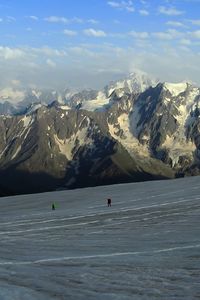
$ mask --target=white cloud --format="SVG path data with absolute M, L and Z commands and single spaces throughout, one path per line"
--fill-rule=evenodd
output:
M 180 44 L 187 46 L 191 45 L 191 41 L 188 39 L 184 38 L 180 40 Z
M 156 32 L 152 33 L 152 36 L 158 39 L 163 40 L 171 40 L 172 38 L 172 37 L 169 33 L 165 32 Z
M 170 21 L 166 22 L 166 26 L 167 25 L 175 27 L 186 27 L 183 23 L 176 21 Z
M 134 7 L 126 7 L 126 10 L 130 12 L 134 12 L 135 11 Z
M 191 49 L 183 44 L 184 45 L 180 45 L 179 48 L 181 50 L 185 52 L 189 52 L 187 53 L 191 52 Z
M 200 19 L 195 19 L 197 20 L 191 20 L 191 23 L 194 25 L 200 26 Z
M 161 40 L 171 40 L 183 37 L 184 34 L 183 33 L 178 31 L 174 29 L 170 29 L 164 32 L 153 32 L 152 35 L 154 37 Z
M 80 44 L 75 47 L 70 46 L 58 49 L 49 47 L 35 48 L 28 47 L 24 48 L 10 49 L 16 54 L 15 50 L 19 50 L 23 51 L 23 56 L 15 56 L 16 60 L 5 59 L 5 48 L 0 47 L 0 61 L 1 65 L 0 86 L 6 87 L 17 86 L 17 82 L 11 84 L 11 80 L 16 79 L 21 81 L 21 85 L 25 87 L 33 83 L 38 87 L 48 87 L 57 89 L 66 87 L 66 82 L 68 82 L 68 86 L 72 88 L 101 88 L 109 82 L 117 77 L 121 77 L 130 71 L 133 71 L 136 67 L 152 74 L 164 81 L 177 81 L 185 79 L 184 76 L 193 80 L 199 80 L 199 72 L 200 56 L 192 50 L 188 48 L 189 42 L 184 37 L 189 37 L 191 33 L 185 33 L 182 38 L 182 33 L 175 31 L 168 31 L 163 33 L 178 37 L 177 43 L 172 43 L 171 47 L 164 42 L 164 47 L 160 47 L 161 43 L 155 40 L 151 43 L 151 39 L 140 39 L 143 36 L 140 32 L 132 32 L 136 38 L 133 47 L 126 46 L 125 48 L 119 47 L 114 44 L 106 43 Z M 130 33 L 126 35 L 133 46 L 133 41 L 130 37 Z M 138 49 L 137 43 L 144 46 Z M 150 32 L 148 37 L 153 37 Z M 195 41 L 191 41 L 192 46 Z M 9 53 L 10 57 L 14 57 Z
M 15 22 L 16 20 L 17 19 L 11 16 L 7 16 L 3 19 L 4 18 L 0 18 L 0 23 L 3 22 L 12 23 L 10 22 Z
M 65 23 L 63 24 L 69 23 L 69 20 L 67 18 L 63 17 L 53 16 L 49 16 L 51 17 L 46 17 L 44 20 L 51 23 Z
M 11 16 L 7 16 L 6 18 L 8 22 L 15 22 L 16 20 L 17 19 Z
M 47 59 L 46 62 L 47 65 L 54 68 L 55 66 L 56 68 L 56 63 L 52 60 L 51 59 Z
M 94 57 L 92 58 L 96 57 L 96 59 L 98 55 L 94 52 L 88 49 L 87 46 L 74 46 L 76 47 L 72 47 L 68 48 L 69 55 L 70 55 L 77 59 L 76 55 L 77 56 L 80 58 L 82 56 L 84 56 L 85 58 L 87 57 L 91 57 L 89 58 Z
M 9 101 L 15 103 L 21 101 L 24 97 L 25 96 L 24 91 L 19 91 L 21 90 L 14 89 L 11 87 L 6 87 L 0 90 L 0 98 L 2 98 L 6 100 L 9 98 Z
M 143 16 L 148 16 L 149 14 L 150 13 L 146 10 L 142 9 L 143 10 L 139 10 L 139 13 Z
M 22 50 L 18 48 L 14 48 L 4 47 L 0 46 L 0 57 L 5 59 L 6 60 L 12 60 L 23 57 L 25 54 L 26 53 Z
M 177 10 L 175 7 L 172 7 L 168 8 L 164 6 L 160 6 L 158 9 L 159 13 L 166 15 L 172 16 L 176 16 L 184 14 L 184 11 Z
M 35 21 L 38 21 L 40 19 L 36 16 L 32 15 L 30 16 L 29 17 L 29 18 Z
M 85 35 L 89 36 L 98 37 L 106 37 L 107 35 L 104 31 L 100 30 L 96 30 L 91 28 L 87 29 L 86 29 L 83 31 Z
M 66 35 L 69 36 L 76 36 L 77 34 L 77 32 L 73 30 L 70 30 L 66 29 L 62 32 Z
M 200 39 L 200 30 L 195 30 L 197 31 L 190 32 L 189 34 L 192 38 L 196 39 Z
M 50 23 L 60 23 L 64 24 L 73 23 L 84 23 L 84 20 L 76 17 L 74 17 L 70 19 L 69 19 L 65 17 L 54 16 L 50 16 L 45 18 L 44 19 L 44 20 Z
M 108 1 L 108 5 L 115 8 L 119 8 L 120 7 L 120 3 L 112 1 Z
M 107 4 L 113 8 L 119 9 L 121 10 L 125 10 L 129 12 L 134 12 L 135 10 L 135 8 L 133 6 L 133 2 L 129 0 L 130 1 L 108 1 Z
M 135 38 L 140 39 L 147 39 L 149 37 L 149 33 L 147 32 L 140 32 L 132 31 L 128 33 L 130 34 L 128 35 L 130 35 Z
M 94 19 L 90 19 L 86 21 L 91 24 L 98 24 L 100 22 Z
M 158 52 L 156 51 L 146 52 L 144 51 L 140 53 L 135 53 L 131 61 L 130 67 L 130 71 L 132 71 L 136 68 L 146 71 L 148 73 L 152 73 L 156 77 L 160 79 L 160 81 L 166 81 L 177 82 L 185 80 L 196 81 L 198 80 L 198 84 L 200 84 L 199 77 L 198 78 L 199 71 L 200 55 L 199 57 L 195 54 L 194 54 L 185 47 L 174 49 L 175 48 L 165 47 Z
M 110 32 L 109 37 L 112 37 L 122 39 L 126 39 L 127 38 L 127 33 L 111 33 Z M 129 35 L 130 35 L 130 31 L 128 34 Z
M 11 82 L 12 85 L 15 86 L 20 86 L 21 85 L 21 81 L 16 79 L 12 79 Z
M 114 22 L 113 23 L 118 25 L 121 24 L 121 21 L 120 21 L 116 19 L 112 21 Z
M 52 56 L 58 57 L 62 57 L 67 56 L 67 52 L 64 50 L 60 50 L 51 48 L 46 46 L 47 47 L 35 48 L 30 48 L 30 50 L 28 50 L 34 54 L 40 54 L 50 57 L 54 57 Z
M 70 22 L 79 23 L 83 23 L 84 22 L 83 19 L 75 17 L 69 20 Z
M 141 4 L 146 5 L 147 5 L 147 1 L 144 0 L 140 0 Z

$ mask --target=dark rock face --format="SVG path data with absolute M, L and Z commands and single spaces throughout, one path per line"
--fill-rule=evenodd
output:
M 159 156 L 159 150 L 161 146 L 165 140 L 167 135 L 171 136 L 174 134 L 178 127 L 177 121 L 175 117 L 178 112 L 177 107 L 173 104 L 172 97 L 167 93 L 163 89 L 162 84 L 160 84 L 155 88 L 151 88 L 149 89 L 138 97 L 137 102 L 139 105 L 139 111 L 140 119 L 137 125 L 140 129 L 138 133 L 138 138 L 141 143 L 145 135 L 149 136 L 149 145 L 152 152 L 155 157 Z M 165 103 L 164 100 L 167 96 L 171 100 L 169 103 Z
M 83 90 L 83 91 L 76 93 L 69 99 L 68 99 L 67 103 L 68 103 L 70 107 L 75 108 L 77 108 L 77 105 L 79 105 L 83 102 L 88 100 L 95 99 L 97 97 L 98 91 L 94 90 Z
M 32 105 L 24 114 L 13 116 L 0 116 L 0 133 L 1 137 L 0 146 L 0 178 L 1 182 L 0 191 L 2 195 L 7 194 L 40 192 L 64 188 L 73 188 L 115 183 L 168 178 L 172 178 L 176 176 L 193 175 L 199 174 L 200 164 L 200 123 L 199 119 L 200 113 L 199 105 L 200 95 L 200 90 L 188 84 L 166 84 L 160 83 L 156 86 L 147 88 L 144 92 L 137 93 L 132 92 L 125 87 L 113 91 L 101 109 L 89 111 L 76 106 L 81 96 L 74 96 L 73 101 L 74 108 L 66 108 L 56 101 L 48 105 Z M 95 91 L 91 91 L 82 96 L 85 102 L 90 101 L 98 95 Z

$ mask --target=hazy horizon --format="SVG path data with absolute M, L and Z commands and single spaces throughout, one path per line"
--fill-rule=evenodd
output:
M 17 2 L 13 0 L 0 0 L 0 31 L 1 35 L 0 54 L 1 71 L 0 76 L 0 87 L 10 86 L 15 87 L 23 86 L 28 87 L 37 86 L 45 88 L 61 88 L 66 87 L 82 89 L 87 88 L 99 89 L 112 80 L 116 80 L 137 69 L 141 70 L 163 81 L 177 82 L 188 80 L 200 84 L 199 74 L 200 56 L 199 46 L 200 42 L 200 19 L 198 15 L 200 4 L 200 0 L 165 0 L 149 2 L 144 0 L 132 1 L 128 0 L 124 1 L 119 0 L 111 1 L 107 0 L 67 1 L 62 0 L 54 1 L 45 0 L 41 1 L 35 0 Z

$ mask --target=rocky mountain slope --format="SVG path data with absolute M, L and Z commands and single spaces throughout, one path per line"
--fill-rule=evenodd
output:
M 0 177 L 2 189 L 7 190 L 11 193 L 21 193 L 38 192 L 57 189 L 90 186 L 105 184 L 167 178 L 178 176 L 199 174 L 200 160 L 200 124 L 199 120 L 200 112 L 199 107 L 200 89 L 188 83 L 173 84 L 167 83 L 156 83 L 140 77 L 137 86 L 129 82 L 128 89 L 126 80 L 113 84 L 112 88 L 99 92 L 91 91 L 87 93 L 72 95 L 69 101 L 55 101 L 51 104 L 45 103 L 31 104 L 23 113 L 10 116 L 0 115 L 0 133 L 2 138 L 0 144 Z M 137 77 L 132 75 L 132 79 Z

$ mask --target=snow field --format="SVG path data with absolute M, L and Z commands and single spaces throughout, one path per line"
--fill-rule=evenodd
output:
M 200 217 L 200 177 L 182 179 L 117 185 L 58 192 L 1 198 L 0 227 L 0 299 L 22 300 L 27 299 L 148 299 L 197 299 L 200 294 L 200 268 L 200 237 L 199 233 Z M 112 207 L 108 208 L 106 202 L 107 198 L 112 198 Z M 56 211 L 51 211 L 51 202 L 57 203 Z

